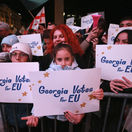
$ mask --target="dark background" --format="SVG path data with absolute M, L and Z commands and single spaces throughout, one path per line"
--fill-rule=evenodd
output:
M 79 16 L 83 16 L 87 15 L 87 13 L 104 11 L 105 13 L 105 18 L 108 24 L 111 23 L 118 24 L 121 18 L 122 18 L 125 16 L 132 16 L 132 8 L 131 1 L 129 0 L 112 1 L 108 0 L 105 1 L 101 0 L 64 0 L 64 12 L 67 14 L 72 14 L 76 15 L 76 18 L 79 18 Z M 22 21 L 25 26 L 28 26 L 31 22 L 33 19 L 29 12 L 20 1 L 21 0 L 0 0 L 0 4 L 2 4 L 3 3 L 8 5 L 8 7 L 9 7 L 16 12 L 17 12 L 21 13 L 22 17 Z M 30 11 L 35 17 L 40 10 L 43 6 L 45 6 L 46 20 L 46 22 L 50 21 L 54 21 L 54 0 L 48 0 L 48 1 L 36 9 Z M 65 16 L 64 18 L 66 19 L 67 17 Z

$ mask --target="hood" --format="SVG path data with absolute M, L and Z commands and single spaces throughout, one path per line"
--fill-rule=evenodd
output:
M 60 66 L 62 65 L 57 65 L 52 61 L 48 69 L 49 70 L 55 71 L 64 70 L 71 70 L 80 69 L 78 66 L 78 65 L 75 59 L 74 60 L 74 61 L 71 66 L 65 66 L 64 69 Z

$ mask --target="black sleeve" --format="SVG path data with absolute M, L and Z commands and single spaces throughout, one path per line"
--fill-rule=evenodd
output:
M 75 57 L 79 67 L 82 69 L 93 68 L 95 65 L 95 59 L 94 52 L 92 48 L 92 45 L 90 45 L 82 56 L 76 55 Z
M 40 56 L 34 56 L 33 58 L 33 62 L 39 62 L 39 69 L 40 71 L 44 71 L 49 68 L 50 63 L 51 65 L 52 59 L 50 55 L 51 54 L 46 54 L 48 55 Z
M 101 87 L 104 91 L 105 92 L 111 92 L 110 87 L 110 81 L 104 80 L 103 81 L 100 86 L 100 89 Z

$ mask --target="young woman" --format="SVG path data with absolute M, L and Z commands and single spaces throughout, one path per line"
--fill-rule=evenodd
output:
M 128 80 L 126 77 L 122 76 L 122 79 L 117 79 L 119 78 L 109 81 L 105 80 L 101 85 L 101 89 L 102 87 L 105 92 L 113 92 L 117 94 L 120 93 L 132 93 L 132 80 Z M 109 113 L 109 117 L 106 125 L 107 125 L 106 129 L 108 129 L 105 131 L 109 132 L 111 131 L 116 132 L 117 130 L 117 126 L 119 121 L 120 113 L 121 115 L 122 104 L 123 100 L 120 98 L 112 98 L 111 100 Z M 123 30 L 117 34 L 117 35 L 114 41 L 114 44 L 117 45 L 132 44 L 132 40 L 131 38 L 132 34 L 132 30 L 128 29 L 125 29 Z M 107 102 L 108 101 L 104 100 L 102 102 L 103 104 Z M 103 111 L 105 111 L 106 108 L 103 108 Z M 103 105 L 106 107 L 105 105 L 107 104 Z M 123 51 L 126 52 L 128 51 Z M 101 112 L 104 113 L 105 113 L 105 112 Z M 122 128 L 122 123 L 121 126 Z
M 20 104 L 22 103 L 18 104 L 10 103 L 9 104 L 5 104 L 5 112 L 7 121 L 10 129 L 15 132 L 17 131 L 16 126 L 16 121 L 18 126 L 18 131 L 21 132 L 28 132 L 28 128 L 26 124 L 26 122 L 21 120 L 21 117 L 30 115 L 31 114 L 30 112 L 32 108 L 32 104 Z M 16 63 L 17 61 L 17 63 L 26 62 L 31 62 L 32 60 L 32 52 L 30 47 L 29 44 L 23 43 L 17 43 L 13 45 L 10 51 L 10 59 L 12 63 Z M 15 120 L 13 113 L 15 110 L 16 118 Z M 27 110 L 28 107 L 28 112 Z
M 66 70 L 80 70 L 74 56 L 74 54 L 70 45 L 69 44 L 65 44 L 59 43 L 61 44 L 57 44 L 53 51 L 53 60 L 48 69 L 49 70 L 55 71 Z M 57 119 L 57 132 L 68 132 L 69 121 L 70 122 L 74 124 L 78 124 L 79 125 L 74 125 L 74 131 L 77 132 L 77 131 L 80 132 L 81 127 L 80 126 L 82 118 L 83 120 L 84 114 L 74 114 L 69 111 L 65 111 L 64 114 L 65 115 L 59 115 L 47 116 L 46 121 L 47 119 L 48 124 L 50 124 L 49 128 L 54 130 L 54 120 L 51 119 Z M 26 117 L 23 117 L 22 120 L 27 120 L 27 125 L 32 126 L 37 126 L 38 122 L 38 117 L 30 116 Z M 104 94 L 102 89 L 97 89 L 97 90 L 93 92 L 93 96 L 100 100 L 103 99 Z M 50 131 L 48 130 L 47 130 L 48 132 Z
M 117 34 L 116 38 L 114 40 L 114 44 L 132 44 L 132 30 L 128 29 L 125 29 L 123 30 Z
M 13 45 L 10 51 L 10 57 L 12 62 L 31 62 L 32 60 L 32 52 L 30 47 L 29 44 L 23 43 L 17 43 Z

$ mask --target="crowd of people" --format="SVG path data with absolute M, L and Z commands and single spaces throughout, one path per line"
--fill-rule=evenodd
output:
M 28 44 L 19 42 L 16 34 L 10 34 L 10 28 L 8 24 L 4 22 L 0 22 L 0 62 L 39 62 L 39 67 L 40 71 L 51 70 L 78 70 L 90 68 L 95 68 L 95 63 L 96 45 L 107 44 L 108 35 L 108 31 L 107 24 L 104 18 L 101 17 L 98 22 L 97 26 L 92 28 L 92 26 L 89 28 L 84 30 L 80 30 L 75 33 L 65 24 L 57 24 L 49 22 L 46 28 L 44 24 L 39 24 L 38 30 L 29 30 L 26 34 L 40 33 L 42 42 L 43 52 L 43 56 L 36 56 L 32 55 L 31 49 Z M 104 80 L 102 82 L 97 90 L 93 92 L 93 96 L 99 100 L 101 104 L 99 112 L 93 112 L 91 116 L 91 123 L 90 132 L 99 132 L 102 130 L 102 126 L 105 112 L 107 99 L 104 98 L 104 92 L 112 92 L 117 94 L 121 92 L 131 92 L 132 86 L 132 80 L 128 80 L 127 78 L 123 76 L 122 80 L 118 78 L 110 81 Z M 52 132 L 54 129 L 54 120 L 52 119 L 57 119 L 57 132 L 68 131 L 69 122 L 73 124 L 75 132 L 81 132 L 81 126 L 83 121 L 85 121 L 85 114 L 75 114 L 65 110 L 64 115 L 57 115 L 42 117 L 40 118 L 45 118 L 47 127 L 46 128 L 46 132 Z M 33 115 L 26 115 L 25 105 L 13 104 L 16 110 L 17 118 L 19 125 L 20 131 L 28 131 L 28 126 L 33 127 L 38 126 L 39 122 L 39 117 L 34 116 L 33 113 L 29 113 Z M 109 114 L 110 114 L 107 124 L 106 132 L 112 132 L 110 131 L 116 132 L 116 127 L 118 123 L 121 108 L 122 104 L 120 99 L 120 101 L 113 99 L 110 106 L 111 106 Z M 114 44 L 132 44 L 132 30 L 126 29 L 117 35 L 114 40 Z M 13 107 L 9 104 L 5 105 L 6 115 L 9 125 L 15 128 L 15 123 L 9 109 Z M 123 17 L 119 23 L 119 27 L 132 27 L 132 17 Z M 131 132 L 132 127 L 128 129 L 125 129 L 122 123 L 122 128 L 124 128 L 123 132 Z M 29 110 L 33 109 L 32 104 Z

